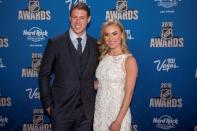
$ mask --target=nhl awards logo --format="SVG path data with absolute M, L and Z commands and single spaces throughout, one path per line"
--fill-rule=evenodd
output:
M 29 1 L 29 5 L 28 8 L 29 6 L 29 11 L 33 13 L 39 12 L 40 8 L 39 1 L 35 0 L 31 0 Z
M 116 5 L 117 3 L 116 7 L 116 10 L 121 13 L 127 11 L 128 9 L 127 1 L 125 0 L 120 0 L 118 1 L 117 1 Z
M 176 98 L 176 97 L 172 95 L 172 84 L 170 83 L 161 83 L 161 86 L 160 97 L 155 97 L 150 99 L 149 107 L 161 107 L 176 108 L 181 108 L 183 104 L 182 103 L 182 99 L 180 98 Z
M 34 131 L 32 130 L 37 131 L 51 131 L 51 124 L 45 123 L 44 122 L 44 114 L 43 109 L 33 109 L 33 123 L 29 123 L 23 124 L 23 131 L 29 131 L 31 130 Z
M 159 37 L 151 38 L 150 45 L 151 48 L 180 48 L 184 46 L 184 39 L 181 37 L 177 37 L 173 36 L 173 23 L 171 22 L 162 22 L 161 37 Z
M 138 20 L 138 10 L 130 10 L 128 7 L 128 1 L 126 0 L 118 0 L 116 4 L 116 9 L 112 10 L 110 10 L 106 11 L 106 16 L 105 20 L 111 19 L 115 19 L 113 18 L 120 20 Z
M 51 12 L 48 10 L 41 10 L 40 8 L 39 1 L 37 0 L 29 0 L 29 2 L 28 9 L 20 10 L 19 11 L 18 16 L 18 20 L 51 20 Z
M 31 67 L 23 68 L 22 71 L 22 75 L 20 76 L 25 77 L 38 77 L 38 74 L 41 62 L 42 57 L 41 53 L 32 53 L 32 63 Z
M 43 124 L 44 124 L 43 110 L 41 109 L 34 109 L 33 119 L 33 123 L 34 125 L 39 126 Z M 35 110 L 36 110 L 36 111 L 35 112 Z M 37 112 L 37 110 L 38 110 L 38 111 Z
M 160 97 L 162 101 L 167 101 L 171 99 L 172 97 L 171 84 L 167 84 L 166 86 L 162 86 L 161 89 Z
M 40 67 L 42 56 L 41 54 L 32 55 L 35 57 L 32 57 L 32 68 L 33 70 L 38 72 Z
M 173 35 L 173 34 L 172 25 L 173 27 L 172 23 L 168 23 L 167 25 L 167 23 L 163 23 L 162 25 L 161 36 L 164 40 L 167 40 L 172 39 Z

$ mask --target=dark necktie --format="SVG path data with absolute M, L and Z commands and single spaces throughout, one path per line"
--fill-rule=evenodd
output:
M 82 47 L 81 42 L 82 38 L 77 38 L 78 44 L 77 51 L 79 54 L 80 56 L 82 53 Z

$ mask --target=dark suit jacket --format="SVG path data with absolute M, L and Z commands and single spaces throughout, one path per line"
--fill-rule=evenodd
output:
M 97 40 L 87 35 L 87 41 L 86 46 L 89 45 L 89 55 L 87 64 L 83 73 L 81 77 L 79 77 L 78 73 L 76 68 L 78 63 L 71 58 L 73 58 L 73 54 L 70 46 L 73 46 L 68 31 L 66 33 L 54 39 L 48 41 L 42 60 L 39 73 L 39 85 L 41 100 L 43 105 L 45 109 L 48 107 L 52 107 L 52 115 L 59 119 L 68 117 L 74 110 L 77 102 L 79 88 L 81 88 L 81 95 L 85 114 L 89 119 L 93 119 L 95 98 L 94 91 L 94 86 L 93 82 L 94 78 L 94 74 L 98 63 L 98 53 Z M 53 80 L 51 76 L 55 76 Z

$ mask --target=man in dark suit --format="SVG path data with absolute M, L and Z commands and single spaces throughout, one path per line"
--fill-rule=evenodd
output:
M 44 108 L 49 114 L 51 116 L 52 128 L 53 131 L 88 131 L 92 130 L 95 97 L 94 94 L 94 75 L 98 62 L 97 58 L 98 54 L 97 40 L 90 36 L 86 34 L 86 28 L 90 20 L 90 10 L 85 3 L 77 3 L 71 7 L 70 12 L 70 27 L 69 31 L 58 37 L 53 39 L 49 40 L 45 50 L 41 64 L 39 74 L 39 85 L 41 100 Z

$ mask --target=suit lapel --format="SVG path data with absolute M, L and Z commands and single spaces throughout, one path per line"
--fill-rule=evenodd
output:
M 68 36 L 66 40 L 66 41 L 68 45 L 68 50 L 69 54 L 68 52 L 70 60 L 68 61 L 70 62 L 72 67 L 73 67 L 74 72 L 77 74 L 79 74 L 79 71 L 77 67 L 79 63 L 75 60 L 77 59 L 74 59 L 75 55 L 74 52 L 75 54 L 74 50 L 75 52 L 74 48 L 75 49 L 74 45 L 73 45 L 69 35 L 69 34 L 68 32 L 66 36 Z

